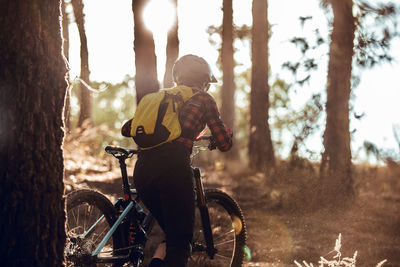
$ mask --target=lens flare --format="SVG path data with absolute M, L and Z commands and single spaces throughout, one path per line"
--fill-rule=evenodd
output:
M 252 257 L 251 255 L 251 251 L 249 247 L 245 245 L 243 248 L 244 256 L 244 260 L 248 262 L 251 261 Z
M 232 218 L 232 226 L 235 231 L 235 234 L 238 235 L 240 234 L 243 228 L 243 225 L 241 219 L 236 216 L 233 215 Z
M 143 19 L 146 26 L 149 29 L 155 34 L 159 34 L 166 33 L 173 25 L 175 21 L 176 11 L 174 6 L 170 0 L 151 0 L 146 6 L 143 12 Z

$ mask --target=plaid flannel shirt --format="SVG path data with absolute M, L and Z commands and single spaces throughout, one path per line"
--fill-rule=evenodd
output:
M 222 151 L 226 151 L 230 149 L 232 145 L 231 130 L 225 126 L 221 119 L 216 103 L 213 97 L 204 91 L 196 90 L 197 94 L 192 97 L 180 108 L 179 119 L 182 131 L 181 136 L 175 141 L 183 143 L 191 152 L 194 140 L 205 127 L 207 124 L 215 140 L 217 147 Z M 122 135 L 126 137 L 131 137 L 130 132 L 132 119 L 124 124 L 121 130 Z
M 182 130 L 181 136 L 175 141 L 184 143 L 189 150 L 192 150 L 194 140 L 204 128 L 208 125 L 217 146 L 222 151 L 226 151 L 230 149 L 232 145 L 231 130 L 225 126 L 221 119 L 215 100 L 211 95 L 204 91 L 196 90 L 196 94 L 187 101 L 179 110 L 179 119 Z

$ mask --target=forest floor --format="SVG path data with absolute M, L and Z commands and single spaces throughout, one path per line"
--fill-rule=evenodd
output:
M 236 199 L 244 213 L 248 235 L 247 244 L 251 252 L 251 258 L 243 266 L 296 266 L 294 260 L 306 266 L 303 262 L 312 263 L 317 267 L 321 256 L 331 261 L 336 254 L 334 250 L 336 239 L 341 233 L 341 257 L 352 257 L 357 250 L 357 266 L 375 266 L 383 260 L 387 260 L 383 266 L 400 266 L 400 167 L 397 163 L 389 167 L 380 168 L 367 166 L 355 168 L 355 179 L 356 197 L 342 209 L 322 208 L 318 205 L 319 198 L 313 190 L 312 181 L 297 181 L 302 179 L 302 171 L 291 172 L 293 176 L 286 172 L 275 175 L 274 186 L 264 174 L 254 173 L 236 164 L 229 166 L 215 166 L 202 168 L 203 180 L 206 188 L 218 188 L 225 191 Z M 65 177 L 66 192 L 79 188 L 93 188 L 107 195 L 113 200 L 121 196 L 121 183 L 119 169 L 115 161 L 95 159 L 91 157 L 76 158 L 76 153 L 69 153 L 67 148 L 65 155 L 66 179 Z M 132 173 L 134 159 L 128 162 L 128 173 Z

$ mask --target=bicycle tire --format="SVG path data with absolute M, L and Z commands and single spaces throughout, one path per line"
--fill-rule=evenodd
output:
M 198 209 L 196 208 L 193 250 L 192 254 L 188 262 L 188 267 L 204 267 L 208 266 L 223 267 L 237 267 L 242 266 L 247 235 L 245 222 L 243 214 L 237 202 L 227 194 L 217 189 L 207 189 L 205 193 L 210 220 L 211 229 L 213 234 L 214 245 L 217 251 L 213 259 L 208 256 L 205 247 L 204 237 L 201 224 L 201 220 Z
M 71 238 L 80 236 L 84 233 L 103 215 L 105 216 L 98 222 L 97 227 L 92 230 L 87 238 L 83 238 L 79 250 L 74 250 L 74 253 L 81 253 L 81 248 L 83 250 L 83 254 L 91 254 L 117 219 L 117 212 L 112 203 L 102 194 L 94 190 L 88 189 L 83 189 L 71 192 L 67 195 L 66 199 L 67 215 L 66 228 L 68 240 L 66 247 L 65 254 L 67 253 L 68 246 L 71 246 Z M 117 249 L 121 248 L 122 244 L 121 234 L 118 227 L 117 230 L 99 254 L 99 256 L 107 257 L 111 257 Z M 75 261 L 67 261 L 67 266 L 87 266 L 87 263 L 82 263 L 79 259 Z M 89 266 L 123 266 L 118 263 L 103 263 L 101 264 L 95 264 Z

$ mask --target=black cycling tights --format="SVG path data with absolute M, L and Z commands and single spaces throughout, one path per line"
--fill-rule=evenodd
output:
M 190 163 L 190 153 L 184 145 L 179 143 L 169 143 L 158 148 L 148 151 L 144 151 L 140 153 L 134 171 L 134 182 L 139 195 L 143 202 L 153 215 L 166 235 L 167 245 L 167 252 L 165 260 L 165 266 L 182 267 L 187 265 L 187 260 L 190 255 L 191 244 L 193 235 L 195 199 L 193 185 L 193 175 Z

